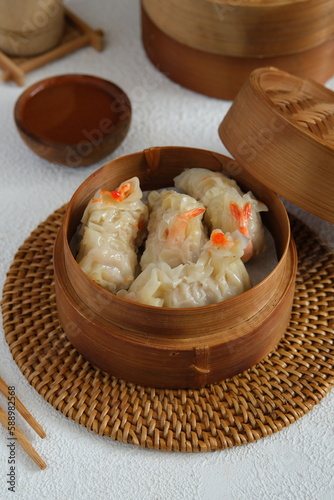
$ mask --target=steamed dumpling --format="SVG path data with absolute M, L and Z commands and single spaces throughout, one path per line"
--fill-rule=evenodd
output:
M 147 206 L 141 201 L 142 195 L 138 178 L 134 177 L 123 183 L 114 191 L 99 190 L 88 204 L 82 218 L 82 226 L 80 230 L 81 241 L 76 259 L 83 271 L 94 281 L 111 292 L 115 293 L 121 288 L 128 288 L 134 279 L 138 262 L 137 249 L 144 237 L 148 214 Z
M 189 262 L 173 268 L 165 262 L 151 263 L 145 269 L 135 280 L 128 291 L 121 290 L 118 295 L 129 300 L 152 306 L 177 308 L 203 306 L 223 301 L 241 294 L 251 287 L 250 279 L 244 264 L 241 259 L 247 240 L 240 235 L 229 235 L 217 230 L 212 233 L 209 241 L 204 245 L 197 262 Z
M 240 233 L 249 238 L 249 242 L 242 260 L 246 261 L 254 255 L 257 255 L 263 251 L 265 246 L 264 230 L 259 212 L 268 210 L 265 204 L 255 199 L 251 192 L 244 194 L 234 180 L 229 178 L 220 172 L 213 172 L 209 170 L 200 168 L 192 168 L 184 171 L 174 179 L 176 187 L 183 190 L 187 193 L 203 203 L 206 208 L 205 220 L 211 230 L 220 229 L 224 232 L 231 232 L 238 230 Z
M 204 206 L 193 198 L 185 194 L 181 194 L 171 190 L 165 190 L 161 191 L 152 191 L 148 197 L 148 203 L 150 210 L 150 215 L 148 225 L 148 236 L 146 242 L 145 249 L 140 262 L 141 268 L 145 269 L 150 263 L 165 262 L 173 268 L 181 264 L 196 261 L 207 239 L 206 231 L 203 225 L 202 219 L 205 211 Z

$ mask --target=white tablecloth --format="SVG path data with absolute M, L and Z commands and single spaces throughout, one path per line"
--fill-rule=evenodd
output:
M 280 432 L 251 444 L 217 452 L 194 454 L 172 453 L 138 448 L 98 436 L 63 416 L 47 403 L 28 383 L 13 360 L 1 329 L 0 344 L 0 375 L 11 385 L 15 385 L 17 394 L 45 428 L 47 436 L 43 441 L 20 419 L 21 427 L 48 464 L 48 468 L 41 472 L 18 446 L 16 467 L 17 477 L 15 495 L 7 490 L 8 457 L 7 432 L 0 428 L 0 499 L 17 498 L 28 500 L 94 499 L 99 500 L 248 500 L 263 499 L 334 500 L 333 462 L 334 458 L 334 391 L 330 392 L 310 413 Z M 84 0 L 70 0 L 66 5 L 93 27 L 104 29 L 106 37 L 105 51 L 99 53 L 88 47 L 26 75 L 26 86 L 48 76 L 73 72 L 93 74 L 106 78 L 120 85 L 130 97 L 133 107 L 133 119 L 130 131 L 122 145 L 108 159 L 160 145 L 183 145 L 227 153 L 219 139 L 217 128 L 231 103 L 200 95 L 180 87 L 155 70 L 148 60 L 141 45 L 139 6 L 137 0 L 100 0 L 96 2 Z M 36 226 L 56 209 L 66 203 L 82 181 L 106 161 L 84 168 L 71 169 L 50 164 L 36 156 L 24 145 L 16 131 L 13 119 L 13 106 L 22 90 L 13 83 L 0 83 L 0 284 L 2 289 L 6 273 L 18 248 Z M 333 226 L 288 204 L 290 209 L 313 227 L 334 250 L 334 235 Z M 327 85 L 334 90 L 334 78 Z M 0 396 L 1 406 L 5 406 L 5 399 Z

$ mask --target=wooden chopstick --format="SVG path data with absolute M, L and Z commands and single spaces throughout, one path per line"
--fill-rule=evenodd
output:
M 15 406 L 18 411 L 23 417 L 27 422 L 35 431 L 41 438 L 45 438 L 46 434 L 42 427 L 37 422 L 20 400 L 16 395 L 15 398 Z M 4 380 L 0 376 L 0 391 L 7 399 L 8 395 L 8 387 Z
M 11 439 L 15 439 L 38 466 L 41 469 L 45 469 L 47 465 L 17 426 L 10 422 L 10 426 L 14 427 L 14 431 L 11 431 Z M 42 439 L 46 436 L 45 432 L 15 394 L 15 408 Z M 0 407 L 0 422 L 7 431 L 9 426 L 8 414 Z M 9 388 L 3 379 L 0 376 L 0 391 L 7 399 L 9 394 Z
M 46 464 L 28 440 L 20 430 L 15 425 L 14 437 L 26 452 L 38 466 L 41 469 L 45 469 L 47 465 Z M 8 416 L 4 410 L 0 406 L 0 422 L 6 430 L 8 428 Z

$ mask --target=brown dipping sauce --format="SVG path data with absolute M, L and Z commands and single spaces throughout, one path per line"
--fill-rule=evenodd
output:
M 42 140 L 50 143 L 75 144 L 88 139 L 94 142 L 94 130 L 97 137 L 106 136 L 113 132 L 118 123 L 122 120 L 122 116 L 125 112 L 121 102 L 117 101 L 117 90 L 113 89 L 113 93 L 106 87 L 95 85 L 89 81 L 67 80 L 38 90 L 26 101 L 23 111 L 22 120 L 27 131 Z M 117 103 L 115 106 L 115 98 Z

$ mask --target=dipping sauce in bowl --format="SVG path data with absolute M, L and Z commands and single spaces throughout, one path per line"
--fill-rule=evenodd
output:
M 37 154 L 48 161 L 72 167 L 87 165 L 95 163 L 108 155 L 118 147 L 123 140 L 129 128 L 131 119 L 131 104 L 123 90 L 113 83 L 97 77 L 86 75 L 73 74 L 53 77 L 36 83 L 23 92 L 17 101 L 14 112 L 15 121 L 20 134 L 25 143 Z

